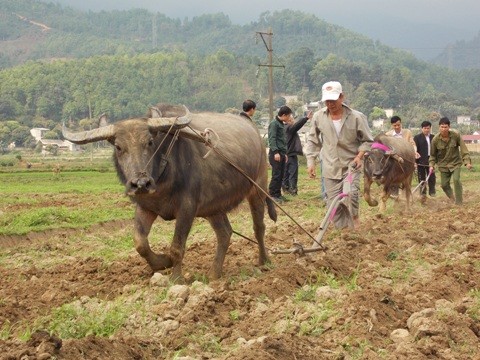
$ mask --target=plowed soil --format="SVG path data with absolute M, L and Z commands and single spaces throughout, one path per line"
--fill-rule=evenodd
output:
M 360 228 L 354 231 L 341 231 L 329 228 L 323 239 L 326 249 L 304 256 L 290 255 L 271 255 L 271 266 L 256 267 L 257 253 L 255 245 L 234 234 L 227 256 L 222 279 L 208 282 L 202 275 L 208 273 L 215 246 L 213 233 L 206 225 L 203 233 L 192 231 L 184 261 L 185 286 L 166 283 L 168 273 L 154 275 L 133 247 L 129 255 L 108 260 L 95 255 L 95 249 L 75 241 L 78 236 L 100 238 L 106 233 L 123 236 L 133 233 L 131 221 L 106 224 L 80 232 L 60 230 L 18 237 L 0 237 L 0 254 L 5 260 L 0 263 L 0 328 L 4 332 L 0 344 L 0 359 L 266 359 L 480 359 L 480 229 L 478 222 L 480 210 L 479 192 L 470 189 L 465 191 L 465 204 L 461 206 L 452 205 L 441 191 L 422 206 L 417 198 L 410 212 L 405 211 L 402 202 L 391 206 L 384 215 L 375 208 L 362 208 Z M 43 330 L 41 320 L 63 305 L 68 304 L 90 311 L 121 302 L 130 312 L 113 336 L 61 337 Z M 268 219 L 266 241 L 268 249 L 289 248 L 296 241 L 308 246 L 313 241 L 280 210 L 277 224 Z M 315 235 L 325 212 L 322 201 L 313 197 L 297 196 L 282 206 L 308 232 Z M 318 206 L 318 221 L 305 220 L 303 215 L 307 205 L 313 203 Z M 232 224 L 248 217 L 247 207 L 243 204 L 235 214 Z M 18 332 L 31 328 L 31 334 L 23 340 Z M 155 251 L 167 251 L 167 245 L 153 244 Z M 82 245 L 82 257 L 71 249 Z

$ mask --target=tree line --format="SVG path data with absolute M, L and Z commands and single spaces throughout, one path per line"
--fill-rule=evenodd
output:
M 273 30 L 275 63 L 284 65 L 284 69 L 274 68 L 274 81 L 276 98 L 284 94 L 297 95 L 303 102 L 318 101 L 323 82 L 334 79 L 342 81 L 349 104 L 374 119 L 384 115 L 383 109 L 392 108 L 403 117 L 405 126 L 417 126 L 422 120 L 440 115 L 455 119 L 457 115 L 470 115 L 476 120 L 480 111 L 480 70 L 451 70 L 415 59 L 411 54 L 391 48 L 307 14 L 288 10 L 260 15 L 259 21 L 246 26 L 233 25 L 224 14 L 203 15 L 189 20 L 173 20 L 161 15 L 139 10 L 86 13 L 62 7 L 57 4 L 28 0 L 11 1 L 0 0 L 0 8 L 14 12 L 22 11 L 53 28 L 28 55 L 34 59 L 0 69 L 0 142 L 6 144 L 15 141 L 20 146 L 29 140 L 28 129 L 35 126 L 51 128 L 58 137 L 61 121 L 68 121 L 86 128 L 95 125 L 94 120 L 105 111 L 112 121 L 145 114 L 147 107 L 160 101 L 186 105 L 193 111 L 236 111 L 244 98 L 253 98 L 259 105 L 258 119 L 267 116 L 268 82 L 266 68 L 257 66 L 265 63 L 267 54 L 261 41 L 255 42 L 255 30 L 269 28 Z M 0 35 L 4 40 L 21 36 L 23 30 L 32 31 L 31 26 L 8 15 L 10 27 L 0 26 Z

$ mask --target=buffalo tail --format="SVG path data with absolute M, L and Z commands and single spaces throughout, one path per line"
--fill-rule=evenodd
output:
M 268 211 L 269 216 L 275 223 L 277 220 L 277 215 L 276 208 L 274 204 L 273 200 L 268 197 L 267 196 L 266 200 Z

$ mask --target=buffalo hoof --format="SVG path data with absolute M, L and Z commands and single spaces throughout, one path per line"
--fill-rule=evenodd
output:
M 156 271 L 163 270 L 170 268 L 173 266 L 173 262 L 171 258 L 169 256 L 162 254 L 154 254 L 151 258 L 147 259 L 147 261 L 154 272 Z
M 219 273 L 215 271 L 210 271 L 208 275 L 208 279 L 211 281 L 215 280 L 219 280 L 222 276 L 223 275 L 222 272 Z
M 368 202 L 367 202 L 369 206 L 374 207 L 378 206 L 378 201 L 376 200 L 372 200 Z
M 260 257 L 258 263 L 259 266 L 263 266 L 267 265 L 267 266 L 272 264 L 270 258 L 266 256 L 267 257 Z

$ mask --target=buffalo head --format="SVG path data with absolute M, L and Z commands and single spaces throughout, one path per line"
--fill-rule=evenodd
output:
M 389 169 L 392 165 L 388 160 L 392 152 L 390 148 L 383 144 L 377 142 L 372 144 L 371 151 L 365 154 L 364 165 L 364 170 L 373 180 L 377 182 L 381 182 L 384 175 Z
M 184 115 L 170 118 L 164 117 L 159 109 L 151 108 L 151 118 L 138 118 L 126 120 L 92 130 L 73 133 L 69 131 L 63 125 L 62 134 L 65 139 L 77 144 L 84 144 L 104 140 L 109 141 L 114 147 L 114 160 L 119 178 L 126 187 L 126 193 L 131 196 L 151 193 L 156 191 L 156 184 L 167 164 L 160 147 L 169 145 L 169 140 L 165 138 L 170 130 L 176 130 L 184 127 L 190 123 L 188 109 L 184 106 Z

